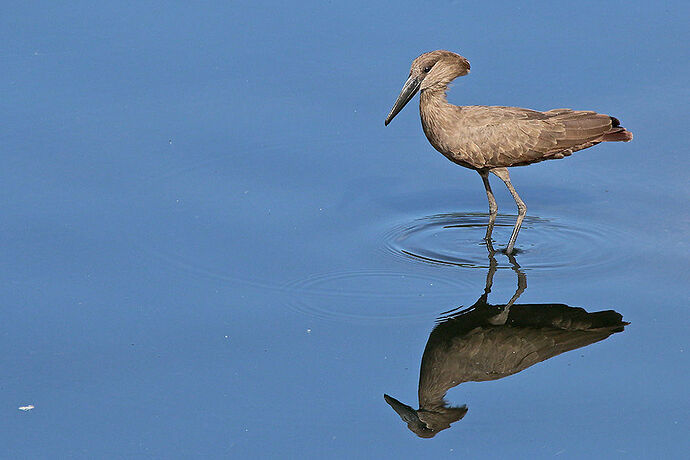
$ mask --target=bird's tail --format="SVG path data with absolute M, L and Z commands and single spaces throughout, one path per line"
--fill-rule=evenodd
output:
M 613 142 L 617 141 L 628 142 L 632 140 L 633 136 L 632 132 L 628 131 L 623 127 L 620 126 L 620 121 L 614 117 L 610 117 L 612 124 L 612 128 L 603 135 L 602 141 L 607 142 Z

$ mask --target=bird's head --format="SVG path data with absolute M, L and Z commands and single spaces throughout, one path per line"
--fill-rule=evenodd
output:
M 408 79 L 405 83 L 393 107 L 385 120 L 385 126 L 394 118 L 419 90 L 436 89 L 444 92 L 451 80 L 469 73 L 470 67 L 469 61 L 463 57 L 453 52 L 442 50 L 425 53 L 416 58 L 412 63 Z
M 384 393 L 384 399 L 388 403 L 407 425 L 409 429 L 421 438 L 432 438 L 439 432 L 445 429 L 450 428 L 451 424 L 463 418 L 467 414 L 467 406 L 453 407 L 444 406 L 432 411 L 423 409 L 415 410 L 411 407 Z

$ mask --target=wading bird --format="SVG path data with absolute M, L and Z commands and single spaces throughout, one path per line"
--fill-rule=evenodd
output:
M 423 54 L 413 61 L 409 76 L 385 121 L 387 126 L 419 90 L 420 94 L 420 112 L 423 130 L 433 147 L 453 162 L 476 171 L 480 174 L 488 197 L 490 220 L 486 235 L 489 240 L 498 208 L 489 181 L 489 173 L 493 173 L 505 183 L 517 205 L 518 216 L 505 253 L 512 253 L 519 230 L 526 213 L 526 207 L 511 183 L 507 167 L 522 166 L 550 159 L 559 159 L 602 142 L 632 140 L 633 134 L 623 128 L 615 117 L 590 111 L 577 111 L 570 109 L 558 109 L 542 112 L 522 108 L 497 106 L 456 106 L 447 102 L 446 93 L 449 83 L 457 77 L 466 75 L 470 69 L 470 63 L 463 57 L 450 51 L 438 50 Z

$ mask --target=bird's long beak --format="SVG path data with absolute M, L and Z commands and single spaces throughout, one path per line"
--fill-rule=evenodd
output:
M 402 403 L 396 399 L 384 393 L 384 399 L 394 410 L 401 418 L 404 422 L 408 423 L 420 424 L 422 423 L 417 413 L 413 408 Z
M 421 82 L 421 80 L 414 76 L 410 76 L 404 85 L 394 105 L 385 120 L 386 127 L 390 122 L 414 96 L 419 89 Z

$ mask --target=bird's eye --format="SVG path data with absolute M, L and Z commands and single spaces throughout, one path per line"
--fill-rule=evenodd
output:
M 431 66 L 426 66 L 423 70 L 424 73 L 427 73 L 431 70 Z

